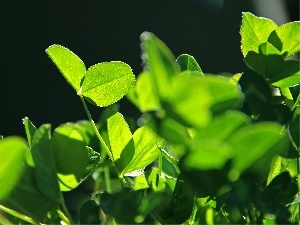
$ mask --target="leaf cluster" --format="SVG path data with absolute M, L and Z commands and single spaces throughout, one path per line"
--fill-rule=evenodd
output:
M 278 27 L 273 21 L 244 12 L 241 27 L 241 48 L 248 71 L 235 74 L 211 74 L 203 72 L 199 64 L 193 56 L 186 54 L 175 57 L 167 46 L 151 32 L 144 32 L 141 36 L 143 71 L 136 79 L 129 65 L 122 62 L 102 62 L 87 69 L 81 59 L 67 48 L 59 45 L 51 45 L 46 52 L 81 100 L 89 120 L 63 124 L 51 131 L 51 124 L 44 124 L 37 129 L 27 117 L 23 119 L 27 140 L 15 136 L 3 138 L 0 142 L 0 183 L 2 189 L 0 193 L 0 208 L 5 214 L 0 213 L 0 223 L 49 223 L 112 224 L 202 224 L 297 223 L 299 211 L 299 186 L 297 182 L 299 174 L 299 125 L 300 105 L 299 88 L 300 78 L 299 61 L 290 57 L 300 51 L 299 22 L 291 22 Z M 70 216 L 63 197 L 64 192 L 80 189 L 80 183 L 92 182 L 88 197 L 79 205 L 76 218 Z M 140 110 L 141 115 L 137 122 L 123 116 L 116 108 L 116 104 L 124 95 Z M 86 101 L 100 107 L 108 107 L 96 124 L 90 115 Z

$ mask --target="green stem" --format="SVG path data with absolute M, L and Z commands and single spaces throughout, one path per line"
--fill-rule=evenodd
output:
M 300 102 L 300 96 L 299 94 L 292 108 L 292 110 L 294 110 Z
M 62 195 L 61 193 L 61 195 L 62 203 L 60 204 L 62 208 L 63 212 L 63 214 L 59 209 L 58 212 L 61 218 L 65 223 L 69 225 L 74 224 L 74 221 L 73 221 L 68 209 L 66 206 L 64 199 Z
M 163 153 L 161 150 L 160 152 L 158 164 L 158 173 L 161 178 L 162 174 L 162 166 L 163 160 L 162 162 L 163 158 Z
M 109 167 L 107 166 L 105 167 L 104 168 L 104 176 L 106 187 L 107 192 L 110 193 L 112 192 L 111 183 L 110 176 Z
M 90 122 L 91 123 L 93 128 L 95 132 L 97 137 L 104 148 L 107 154 L 111 159 L 114 163 L 114 160 L 111 152 L 106 144 L 104 140 L 100 134 L 96 125 L 92 118 L 87 106 L 84 99 L 82 95 L 79 95 L 80 98 L 82 102 L 86 113 Z
M 115 163 L 113 156 L 110 150 L 99 132 L 97 127 L 91 116 L 91 115 L 85 102 L 84 98 L 80 93 L 79 96 L 82 102 L 86 113 L 90 122 L 91 123 L 96 135 L 99 140 L 101 144 L 104 148 L 107 154 L 112 161 L 114 165 L 116 171 L 118 175 L 122 188 L 124 188 L 123 180 L 120 176 L 120 174 Z
M 31 224 L 38 225 L 38 223 L 31 218 L 18 212 L 8 208 L 2 205 L 0 205 L 0 210 L 11 215 L 16 217 Z M 3 216 L 1 219 L 3 220 Z M 5 224 L 7 224 L 6 222 Z
M 68 218 L 61 210 L 57 210 L 57 212 L 62 220 L 65 222 L 63 223 L 70 225 L 68 224 L 72 224 Z

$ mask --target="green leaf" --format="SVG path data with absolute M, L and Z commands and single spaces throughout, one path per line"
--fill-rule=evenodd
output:
M 83 62 L 78 56 L 68 49 L 62 46 L 58 45 L 52 45 L 46 49 L 46 52 L 65 78 L 74 89 L 78 92 L 80 88 L 81 84 L 81 82 L 85 74 L 86 70 L 85 66 Z
M 35 175 L 37 186 L 40 192 L 50 199 L 58 202 L 61 201 L 61 196 L 60 192 L 53 159 L 51 152 L 50 145 L 50 140 L 51 124 L 45 124 L 38 128 L 33 137 L 32 142 L 32 156 L 35 166 Z
M 227 111 L 222 114 L 214 118 L 207 126 L 203 128 L 198 130 L 196 134 L 194 139 L 199 141 L 201 144 L 201 140 L 205 139 L 226 140 L 230 135 L 241 127 L 246 125 L 250 123 L 252 121 L 249 117 L 242 113 L 238 111 Z
M 29 119 L 30 118 L 26 117 L 23 120 L 23 122 L 25 129 L 26 134 L 29 147 L 30 150 L 32 146 L 32 139 L 37 129 L 36 128 L 33 124 Z
M 194 57 L 190 55 L 186 54 L 181 54 L 176 60 L 180 67 L 181 71 L 185 71 L 187 70 L 192 71 L 196 71 L 201 73 L 202 75 L 203 73 L 199 65 Z
M 145 69 L 149 71 L 154 81 L 154 91 L 158 94 L 159 98 L 164 98 L 166 94 L 164 93 L 168 92 L 169 84 L 173 76 L 180 72 L 179 67 L 175 62 L 175 58 L 171 52 L 165 44 L 154 35 L 148 32 L 144 32 L 141 36 L 141 40 L 142 56 L 145 65 Z
M 0 203 L 7 207 L 16 211 L 24 214 L 36 220 L 37 221 L 42 222 L 45 218 L 47 214 L 50 210 L 57 209 L 59 204 L 55 201 L 51 200 L 46 196 L 39 191 L 37 186 L 36 181 L 35 169 L 29 166 L 24 165 L 24 171 L 18 183 L 9 196 L 5 201 Z M 45 181 L 48 177 L 44 177 Z M 16 167 L 14 164 L 14 171 Z M 3 190 L 1 185 L 1 192 Z
M 161 192 L 165 190 L 166 186 L 166 182 L 165 178 L 159 175 L 156 170 L 151 170 L 150 174 L 147 176 L 147 180 L 149 185 L 153 191 L 161 191 Z
M 171 118 L 166 116 L 162 119 L 159 119 L 156 121 L 159 135 L 167 141 L 171 143 L 184 144 L 190 139 L 190 136 L 186 127 L 182 125 L 182 124 Z
M 1 189 L 0 194 L 0 201 L 4 200 L 10 193 L 14 189 L 22 174 L 24 167 L 26 152 L 28 148 L 24 139 L 16 136 L 11 136 L 7 137 L 0 141 L 0 185 Z
M 130 162 L 133 156 L 134 146 L 130 143 L 132 139 L 132 134 L 127 123 L 121 113 L 116 112 L 112 112 L 107 119 L 107 127 L 109 139 L 109 141 L 113 158 L 120 170 L 124 169 Z M 121 152 L 126 151 L 123 153 Z M 122 158 L 121 156 L 122 153 Z
M 153 79 L 148 71 L 143 71 L 138 77 L 137 81 L 135 85 L 127 94 L 128 99 L 135 105 L 138 107 L 141 112 L 145 112 L 150 111 L 157 110 L 161 107 L 160 106 L 158 98 L 157 93 L 154 92 L 153 83 Z
M 283 125 L 287 124 L 292 118 L 292 112 L 289 108 L 288 106 L 281 104 L 275 104 L 268 107 L 267 107 L 263 110 L 262 111 L 257 119 L 257 121 L 272 121 L 277 122 Z
M 228 139 L 228 143 L 235 149 L 235 154 L 233 160 L 233 167 L 235 171 L 240 174 L 250 167 L 256 172 L 260 174 L 266 174 L 269 170 L 268 165 L 270 165 L 273 157 L 283 151 L 287 146 L 287 138 L 281 126 L 276 123 L 270 123 L 265 122 L 263 123 L 257 123 L 253 125 L 244 127 L 238 130 Z
M 162 106 L 165 111 L 167 115 L 186 126 L 193 127 L 201 127 L 205 125 L 209 122 L 211 115 L 210 111 L 211 101 L 212 103 L 211 96 L 208 90 L 207 83 L 205 78 L 200 76 L 176 76 L 168 86 L 168 91 L 164 101 L 162 102 Z
M 221 169 L 232 156 L 234 151 L 232 147 L 225 142 L 221 141 L 217 139 L 196 139 L 191 146 L 191 150 L 184 158 L 181 165 L 187 170 L 192 169 L 202 170 Z
M 289 124 L 289 130 L 291 137 L 291 138 L 298 149 L 300 148 L 300 135 L 299 137 L 300 131 L 300 107 L 297 107 L 295 110 L 295 115 L 293 119 Z
M 242 38 L 241 43 L 242 41 L 241 47 L 244 58 L 250 50 L 251 51 L 258 53 L 259 47 L 261 44 L 267 41 L 269 36 L 271 32 L 277 28 L 277 25 L 271 20 L 265 18 L 259 17 L 257 17 L 251 13 L 248 12 L 243 14 L 242 23 L 241 29 L 240 32 Z
M 215 114 L 222 112 L 226 110 L 235 109 L 240 107 L 242 103 L 243 99 L 243 94 L 241 91 L 239 86 L 235 84 L 228 78 L 221 76 L 211 75 L 213 76 L 207 75 L 206 74 L 205 83 L 207 84 L 209 93 L 210 93 L 212 106 L 211 107 L 211 111 Z
M 98 106 L 104 107 L 112 104 L 116 102 L 122 98 L 133 86 L 135 82 L 135 77 L 131 70 L 130 66 L 125 63 L 121 62 L 103 62 L 90 67 L 87 71 L 82 86 L 82 95 L 86 98 L 92 103 Z
M 99 207 L 94 200 L 89 200 L 85 202 L 84 202 L 81 207 L 79 213 L 79 218 L 80 224 L 101 224 L 100 215 L 100 209 Z
M 269 82 L 273 85 L 273 86 L 283 88 L 290 87 L 300 83 L 300 61 L 298 60 L 287 60 L 289 61 L 285 61 L 285 69 L 282 74 L 278 75 L 280 76 L 272 77 Z
M 239 83 L 245 96 L 245 100 L 244 105 L 248 107 L 251 115 L 260 113 L 260 111 L 271 103 L 272 99 L 272 93 L 270 88 L 268 84 L 265 79 L 251 71 L 250 71 L 243 74 L 239 81 Z
M 85 172 L 86 168 L 89 164 L 89 156 L 84 139 L 81 134 L 77 129 L 75 125 L 70 123 L 68 123 L 60 126 L 54 130 L 51 145 L 51 149 L 57 171 L 57 175 L 59 179 L 59 184 L 61 191 L 68 191 L 78 186 L 79 184 L 85 176 Z
M 262 76 L 268 78 L 274 77 L 280 74 L 284 71 L 285 67 L 285 63 L 283 58 L 278 50 L 271 44 L 267 42 L 265 42 L 259 46 L 259 53 L 257 53 L 253 51 L 249 51 L 244 59 L 244 60 L 249 68 L 253 70 Z
M 295 21 L 293 22 L 287 23 L 282 25 L 275 30 L 271 32 L 270 37 L 269 35 L 268 41 L 274 45 L 281 53 L 285 58 L 290 56 L 300 51 L 300 37 L 299 33 L 300 27 L 300 21 Z
M 142 169 L 151 163 L 156 159 L 157 159 L 160 154 L 160 151 L 157 146 L 161 140 L 151 129 L 146 126 L 143 126 L 136 130 L 134 134 L 133 135 L 134 147 L 135 149 L 133 157 L 130 163 L 122 172 L 123 175 L 132 172 L 136 170 Z
M 174 206 L 172 207 L 174 218 L 178 224 L 182 224 L 183 223 L 191 216 L 192 212 L 194 206 L 195 192 L 194 190 L 186 179 L 180 174 L 177 180 L 173 195 L 173 202 Z

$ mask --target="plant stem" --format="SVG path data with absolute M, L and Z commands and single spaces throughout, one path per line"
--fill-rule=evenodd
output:
M 110 177 L 109 167 L 107 166 L 105 167 L 104 168 L 104 176 L 106 187 L 107 192 L 110 193 L 112 192 Z
M 62 201 L 61 205 L 63 212 L 62 214 L 62 212 L 58 210 L 58 212 L 61 217 L 65 223 L 71 225 L 69 224 L 74 224 L 74 221 L 73 221 L 68 209 L 66 206 L 64 199 L 61 193 L 61 197 Z
M 105 142 L 101 135 L 100 134 L 97 127 L 96 126 L 95 122 L 93 120 L 86 104 L 84 99 L 82 95 L 79 95 L 80 98 L 83 104 L 84 108 L 89 120 L 92 125 L 93 128 L 95 132 L 97 137 L 104 148 L 107 154 L 111 159 L 113 162 L 114 160 L 112 154 Z
M 114 165 L 116 171 L 118 175 L 122 188 L 124 188 L 123 180 L 124 179 L 120 178 L 120 174 L 117 168 L 112 154 L 110 150 L 99 132 L 97 127 L 91 116 L 91 115 L 85 102 L 84 98 L 80 93 L 79 96 L 82 102 L 86 113 L 90 122 L 91 123 L 96 135 L 99 140 L 101 144 L 104 148 L 107 154 L 112 161 Z
M 18 212 L 8 208 L 2 205 L 0 205 L 0 210 L 11 215 L 21 219 L 22 220 L 27 222 L 31 224 L 38 225 L 38 223 L 31 218 Z M 1 219 L 3 220 L 3 216 Z

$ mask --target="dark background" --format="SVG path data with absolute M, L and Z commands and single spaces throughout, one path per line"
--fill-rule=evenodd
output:
M 85 62 L 86 68 L 98 62 L 116 60 L 123 61 L 129 64 L 137 76 L 142 69 L 141 65 L 139 36 L 144 31 L 151 31 L 167 44 L 177 58 L 178 54 L 187 53 L 195 56 L 203 71 L 212 73 L 221 72 L 242 72 L 244 67 L 240 50 L 240 38 L 239 34 L 242 12 L 247 11 L 255 13 L 254 1 L 236 0 L 208 0 L 206 5 L 204 0 L 83 0 L 40 1 L 35 0 L 27 1 L 10 1 L 0 1 L 0 135 L 25 135 L 21 119 L 28 116 L 36 126 L 46 123 L 50 123 L 55 127 L 62 123 L 86 118 L 81 102 L 74 91 L 60 74 L 55 66 L 45 53 L 45 49 L 52 44 L 60 44 L 68 48 L 78 55 Z M 299 20 L 299 0 L 282 0 L 286 6 L 288 21 Z M 136 110 L 124 97 L 121 102 L 121 112 L 127 115 L 136 115 Z M 89 105 L 95 120 L 100 114 L 102 109 Z M 271 4 L 268 10 L 272 10 Z

